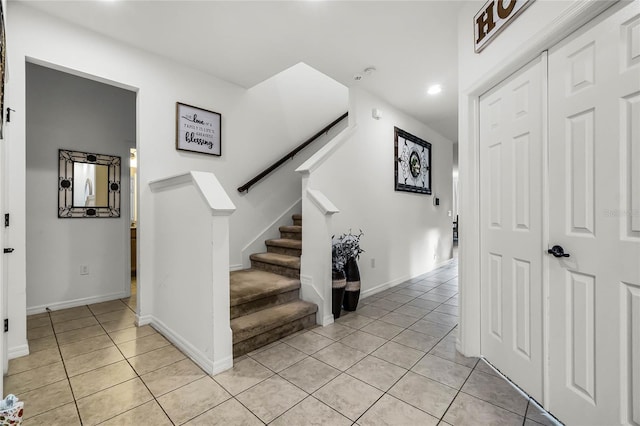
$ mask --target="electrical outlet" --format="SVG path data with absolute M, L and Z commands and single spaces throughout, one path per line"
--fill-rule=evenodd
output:
M 80 275 L 88 275 L 89 273 L 89 269 L 88 265 L 81 265 L 80 268 Z
M 375 268 L 375 258 L 371 258 L 371 268 Z

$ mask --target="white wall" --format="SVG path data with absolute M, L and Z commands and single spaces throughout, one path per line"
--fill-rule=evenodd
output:
M 493 70 L 503 67 L 505 62 L 519 52 L 522 46 L 528 43 L 539 30 L 549 25 L 566 11 L 575 1 L 559 0 L 539 0 L 533 2 L 521 15 L 517 17 L 478 54 L 474 53 L 474 15 L 483 7 L 484 1 L 469 1 L 461 11 L 459 17 L 458 56 L 459 66 L 458 77 L 459 87 L 462 92 L 482 76 Z
M 248 268 L 247 259 L 242 259 L 242 249 L 300 198 L 301 186 L 300 176 L 294 170 L 342 129 L 346 126 L 346 120 L 265 179 L 250 189 L 248 193 L 238 194 L 237 188 L 347 111 L 348 89 L 306 65 L 301 63 L 248 90 L 233 113 L 237 124 L 234 128 L 234 140 L 228 150 L 231 157 L 224 167 L 216 168 L 215 172 L 238 209 L 231 217 L 231 264 L 237 266 L 244 262 Z M 263 242 L 261 250 L 267 251 Z M 293 224 L 289 216 L 287 224 Z
M 62 302 L 76 304 L 89 299 L 124 297 L 130 283 L 129 262 L 129 184 L 128 161 L 129 148 L 135 145 L 135 93 L 31 64 L 27 64 L 27 169 L 26 198 L 27 226 L 26 230 L 27 282 L 27 308 L 30 312 L 43 311 L 47 306 L 57 310 Z M 121 175 L 121 218 L 60 219 L 57 215 L 58 193 L 55 186 L 58 179 L 58 149 L 65 149 L 120 156 L 122 160 Z M 80 265 L 88 265 L 89 275 L 80 275 Z
M 341 212 L 332 216 L 333 233 L 337 235 L 352 229 L 355 233 L 360 229 L 365 233 L 360 242 L 366 252 L 362 254 L 359 263 L 363 295 L 368 294 L 431 270 L 438 264 L 451 258 L 452 252 L 452 218 L 447 216 L 447 212 L 452 209 L 452 143 L 423 124 L 396 110 L 391 106 L 364 90 L 352 88 L 350 100 L 350 122 L 357 125 L 354 135 L 313 172 L 310 178 L 312 188 L 322 191 Z M 432 144 L 432 196 L 394 191 L 394 125 Z M 372 108 L 382 109 L 383 115 L 382 120 L 374 120 L 371 115 Z M 436 207 L 432 203 L 435 196 L 440 197 L 440 205 Z M 375 258 L 375 269 L 370 263 Z
M 9 348 L 26 344 L 25 306 L 25 271 L 27 267 L 25 255 L 25 117 L 25 62 L 40 63 L 137 91 L 137 133 L 139 196 L 138 256 L 139 315 L 153 314 L 153 286 L 159 279 L 155 274 L 157 260 L 153 256 L 153 220 L 153 204 L 148 181 L 191 170 L 213 171 L 238 208 L 231 222 L 231 264 L 241 264 L 241 248 L 300 197 L 299 177 L 292 171 L 309 153 L 278 171 L 268 180 L 252 189 L 248 195 L 239 195 L 235 189 L 268 164 L 344 112 L 347 102 L 346 88 L 303 65 L 291 69 L 288 76 L 269 80 L 249 91 L 204 73 L 54 19 L 18 2 L 11 2 L 7 28 L 10 80 L 7 86 L 7 105 L 16 110 L 7 133 L 9 162 L 8 207 L 16 217 L 8 236 L 16 252 L 10 259 L 8 296 L 11 301 L 9 315 L 12 325 L 9 340 Z M 175 105 L 178 101 L 222 113 L 222 158 L 175 150 Z

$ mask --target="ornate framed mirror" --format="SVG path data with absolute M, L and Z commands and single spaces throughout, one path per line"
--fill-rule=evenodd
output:
M 121 158 L 116 156 L 81 152 L 59 149 L 58 218 L 120 218 L 120 193 L 121 187 L 120 176 Z

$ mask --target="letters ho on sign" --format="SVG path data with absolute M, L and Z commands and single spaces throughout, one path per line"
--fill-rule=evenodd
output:
M 475 52 L 478 53 L 487 45 L 505 28 L 509 25 L 511 21 L 515 18 L 534 2 L 534 0 L 489 0 L 474 17 L 474 42 Z

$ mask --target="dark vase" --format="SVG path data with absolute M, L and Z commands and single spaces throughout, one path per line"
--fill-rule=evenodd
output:
M 361 287 L 359 269 L 355 258 L 350 258 L 347 262 L 345 267 L 346 283 L 343 306 L 346 311 L 355 311 L 357 307 L 359 299 Z
M 332 270 L 332 311 L 334 319 L 338 319 L 341 313 L 342 303 L 345 291 L 346 281 L 345 275 L 344 271 Z

